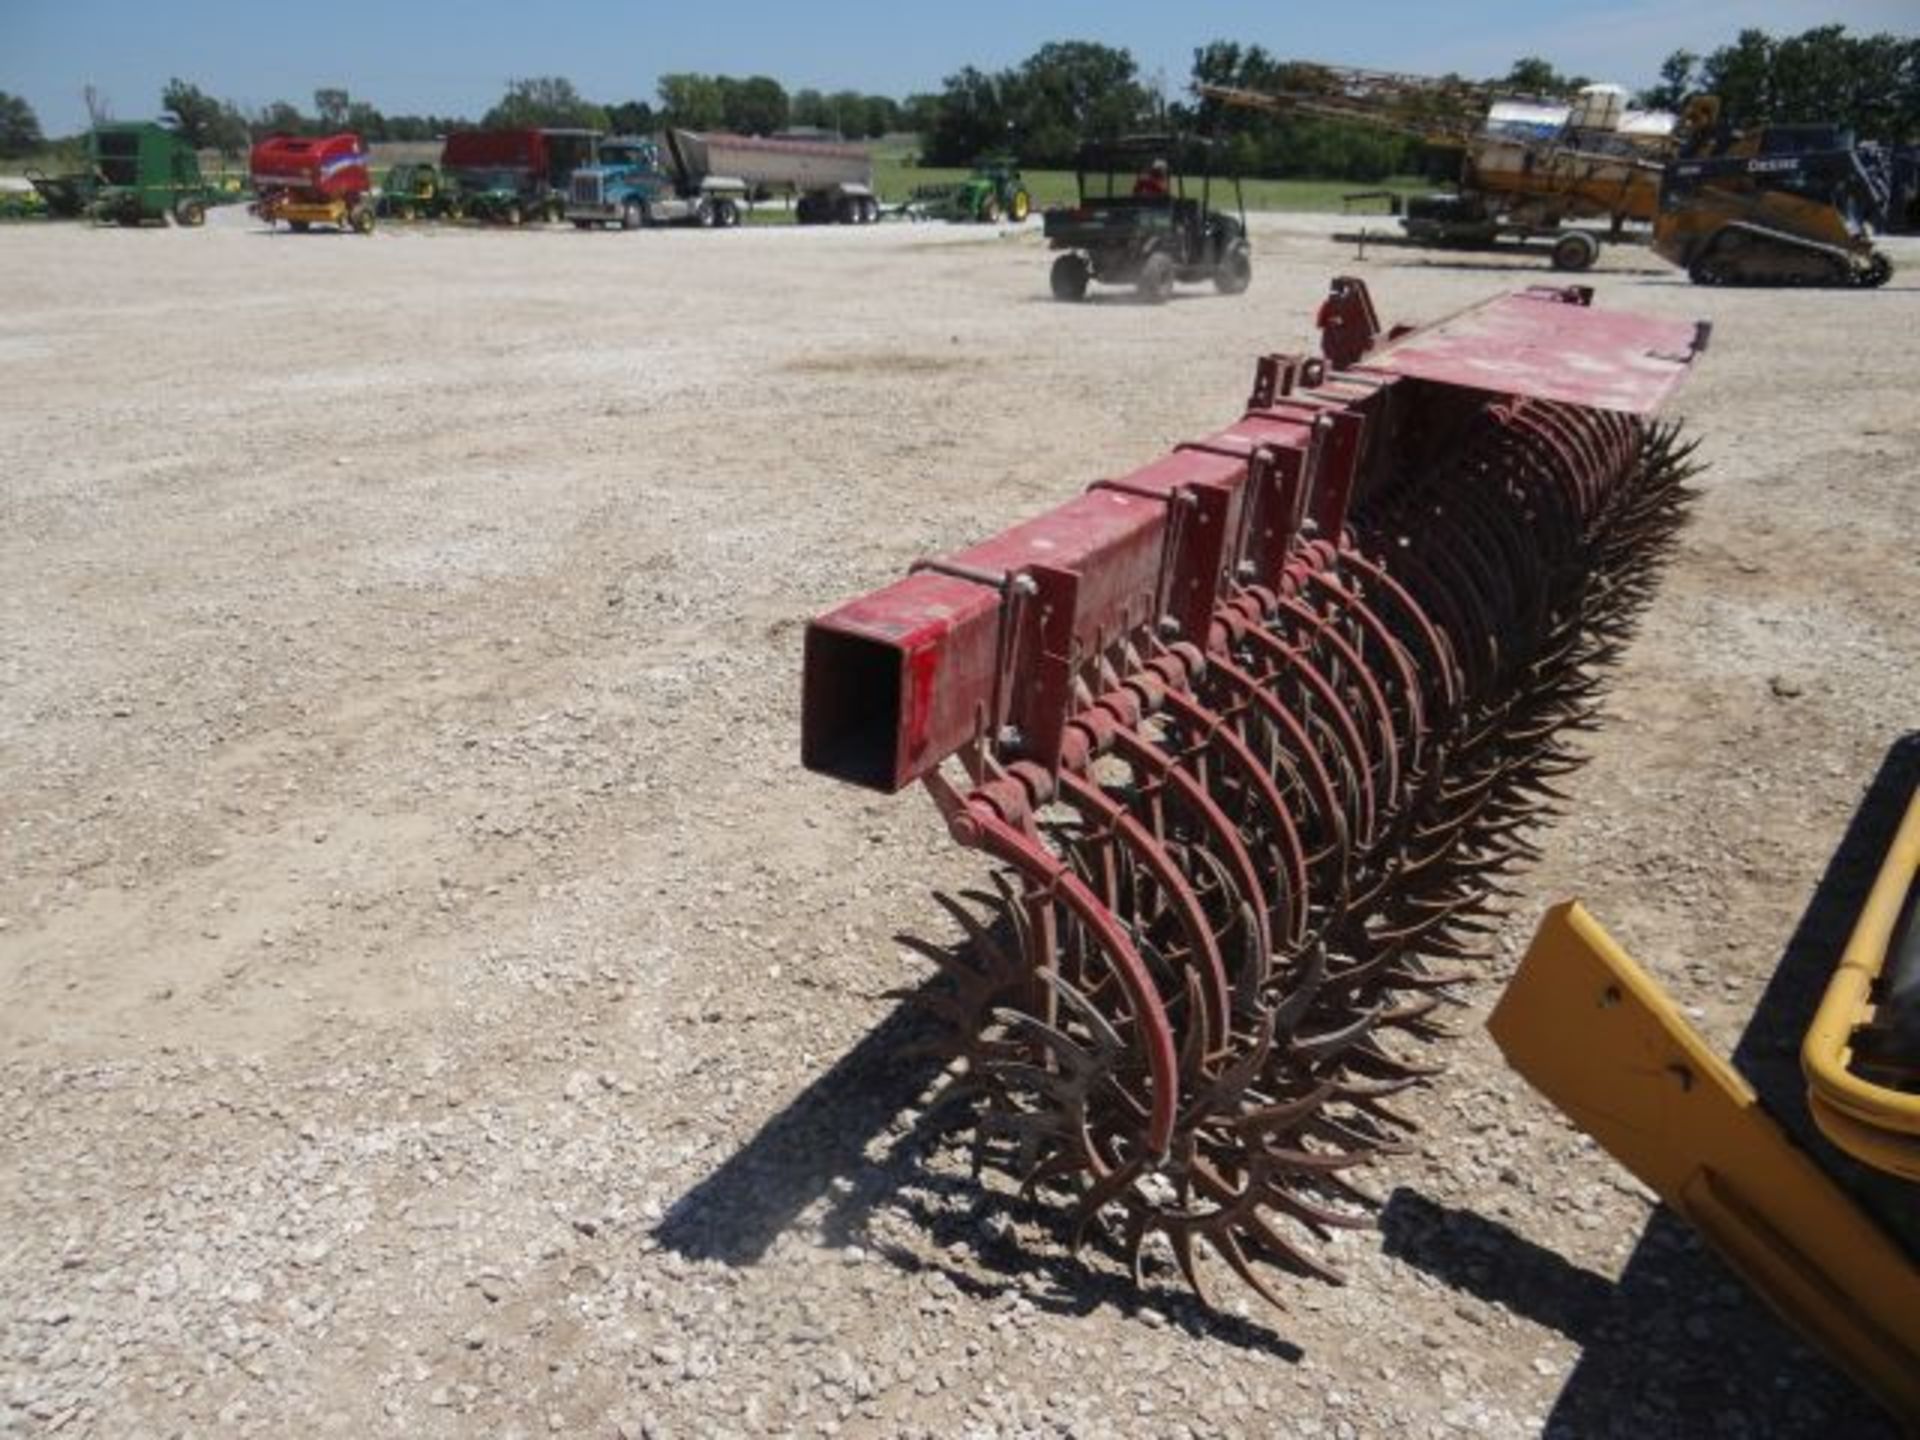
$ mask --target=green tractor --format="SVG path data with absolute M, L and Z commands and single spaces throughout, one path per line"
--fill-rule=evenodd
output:
M 152 122 L 127 122 L 98 125 L 88 136 L 89 156 L 97 184 L 88 210 L 96 221 L 131 226 L 170 220 L 192 228 L 204 223 L 206 208 L 216 195 L 201 175 L 196 150 L 174 131 Z
M 458 219 L 461 213 L 457 192 L 435 163 L 398 163 L 389 168 L 382 180 L 378 212 L 385 217 L 401 220 L 449 218 Z
M 961 222 L 996 223 L 1004 219 L 1016 223 L 1025 222 L 1032 210 L 1031 196 L 1023 180 L 1015 156 L 999 154 L 976 159 L 971 175 L 962 182 L 918 187 L 913 193 L 913 201 L 926 217 Z

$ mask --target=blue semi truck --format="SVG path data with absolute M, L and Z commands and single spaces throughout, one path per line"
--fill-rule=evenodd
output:
M 640 136 L 613 137 L 600 142 L 598 163 L 574 170 L 570 182 L 565 216 L 581 229 L 613 224 L 629 230 L 646 225 L 689 224 L 710 228 L 729 228 L 741 222 L 755 194 L 785 193 L 795 198 L 795 218 L 801 223 L 870 223 L 879 218 L 879 202 L 872 189 L 872 156 L 862 147 L 823 141 L 707 134 L 675 129 L 667 131 L 663 142 Z

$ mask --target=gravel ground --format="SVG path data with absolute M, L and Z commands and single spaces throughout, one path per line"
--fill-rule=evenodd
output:
M 948 935 L 930 890 L 979 880 L 922 799 L 861 796 L 798 769 L 799 642 L 806 617 L 1231 419 L 1260 352 L 1300 348 L 1329 274 L 1364 273 L 1388 319 L 1426 319 L 1542 274 L 1537 265 L 1376 252 L 1360 264 L 1320 220 L 1258 220 L 1256 286 L 1244 299 L 1054 306 L 1038 236 L 926 227 L 637 235 L 389 229 L 372 238 L 267 236 L 233 212 L 199 232 L 17 227 L 0 233 L 0 1432 L 179 1435 L 1757 1435 L 1877 1433 L 1874 1411 L 1775 1322 L 1635 1183 L 1505 1070 L 1477 1024 L 1498 985 L 1478 989 L 1448 1075 L 1415 1101 L 1422 1142 L 1372 1173 L 1385 1224 L 1332 1247 L 1349 1286 L 1293 1285 L 1290 1313 L 1193 1303 L 1165 1265 L 1137 1292 L 1106 1254 L 1082 1255 L 916 1124 L 932 1073 L 898 1055 L 898 992 L 929 973 L 894 934 Z M 1699 292 L 1644 255 L 1596 271 L 1601 303 L 1714 320 L 1714 346 L 1679 402 L 1713 465 L 1680 557 L 1617 681 L 1610 717 L 1500 941 L 1508 965 L 1548 900 L 1578 891 L 1731 1051 L 1880 758 L 1916 720 L 1920 417 L 1909 378 L 1920 300 L 1905 276 L 1881 294 Z

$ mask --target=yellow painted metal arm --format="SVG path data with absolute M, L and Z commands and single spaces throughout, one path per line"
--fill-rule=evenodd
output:
M 1751 1088 L 1686 1022 L 1660 988 L 1576 902 L 1551 909 L 1514 979 L 1489 1020 L 1489 1029 L 1514 1068 L 1695 1227 L 1757 1291 L 1910 1426 L 1920 1426 L 1920 1270 L 1764 1111 Z
M 1920 1181 L 1920 1094 L 1900 1091 L 1862 1078 L 1851 1068 L 1855 1033 L 1874 1019 L 1878 989 L 1889 968 L 1896 928 L 1920 870 L 1920 790 L 1916 790 L 1804 1042 L 1801 1063 L 1809 1084 L 1809 1105 L 1815 1121 L 1832 1142 L 1865 1162 L 1909 1180 Z

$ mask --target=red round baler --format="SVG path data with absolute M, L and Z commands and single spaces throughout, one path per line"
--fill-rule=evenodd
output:
M 344 132 L 323 137 L 307 137 L 276 133 L 255 143 L 250 154 L 250 176 L 257 198 L 253 211 L 271 224 L 284 219 L 295 231 L 304 231 L 314 224 L 325 224 L 369 234 L 374 226 L 374 208 L 371 202 L 372 181 L 366 150 L 357 134 Z

